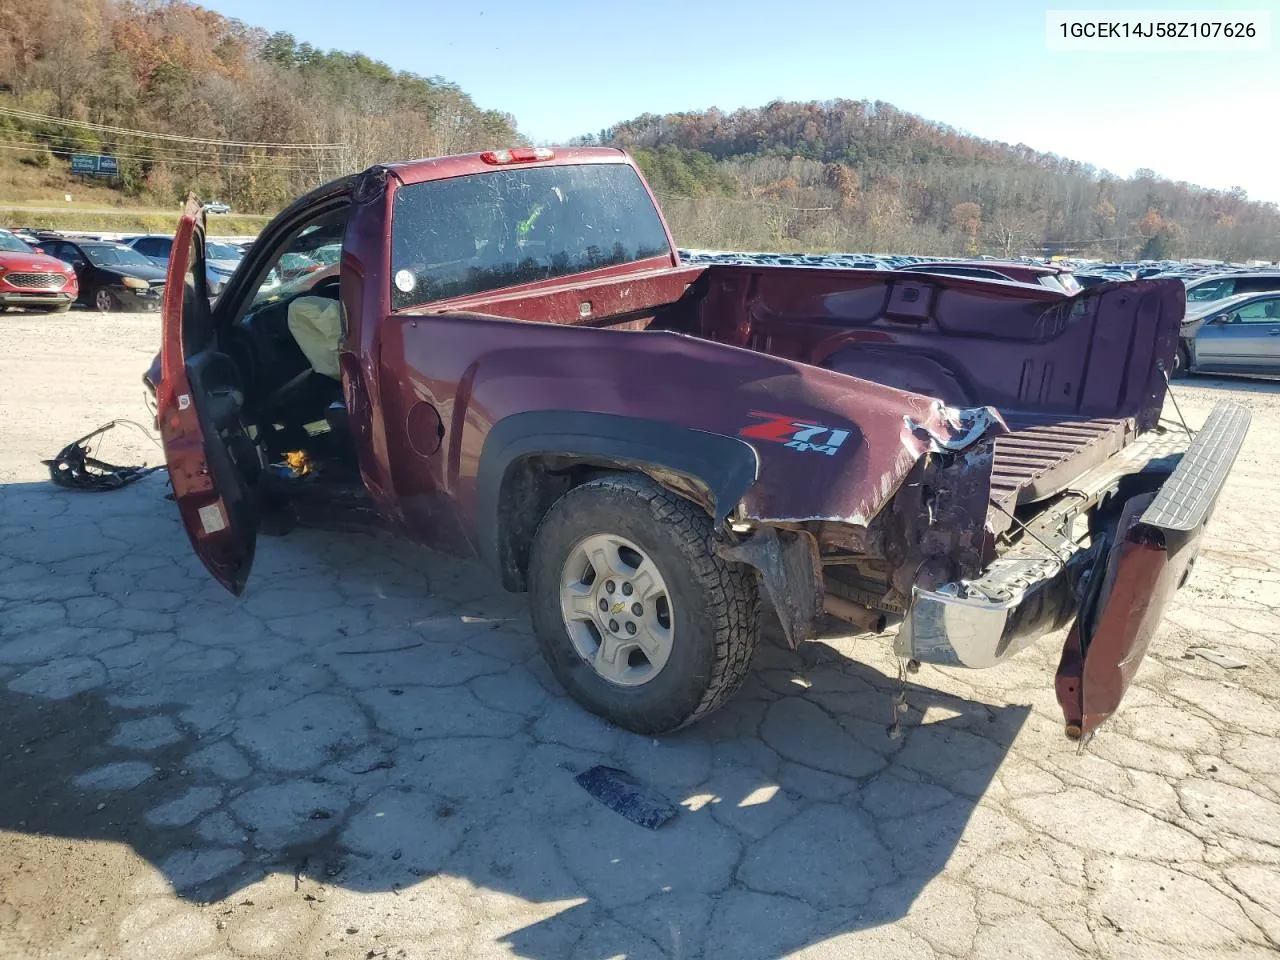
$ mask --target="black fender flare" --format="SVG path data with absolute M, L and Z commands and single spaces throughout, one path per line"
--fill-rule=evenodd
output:
M 645 466 L 694 480 L 709 492 L 712 502 L 712 521 L 719 526 L 759 475 L 759 458 L 756 449 L 740 438 L 700 430 L 667 422 L 609 414 L 572 411 L 534 411 L 510 415 L 495 423 L 484 440 L 477 472 L 477 517 L 478 551 L 483 562 L 500 572 L 508 590 L 523 590 L 523 575 L 505 555 L 504 534 L 500 508 L 504 485 L 513 467 L 528 457 L 552 455 L 588 464 L 644 471 Z

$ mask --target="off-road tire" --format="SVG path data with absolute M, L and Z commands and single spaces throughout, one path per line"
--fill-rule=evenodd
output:
M 547 511 L 535 535 L 529 563 L 530 606 L 534 628 L 545 660 L 561 684 L 583 707 L 623 728 L 646 735 L 670 732 L 700 720 L 722 706 L 747 676 L 758 643 L 760 604 L 754 572 L 748 566 L 726 562 L 713 551 L 713 523 L 704 511 L 642 475 L 621 473 L 593 479 L 567 492 Z M 578 653 L 569 638 L 561 610 L 561 574 L 570 552 L 586 538 L 598 534 L 622 536 L 639 546 L 657 566 L 670 589 L 673 626 L 673 648 L 665 665 L 652 679 L 638 686 L 620 686 L 605 679 Z

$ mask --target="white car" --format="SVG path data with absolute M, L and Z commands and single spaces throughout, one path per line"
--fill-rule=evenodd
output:
M 212 201 L 204 205 L 204 209 L 209 213 L 222 214 L 230 214 L 231 210 L 230 206 L 220 201 Z
M 237 246 L 212 240 L 206 240 L 206 274 L 210 296 L 217 296 L 243 257 L 243 252 Z M 146 235 L 124 239 L 124 243 L 145 256 L 159 267 L 167 268 L 173 241 L 170 235 Z

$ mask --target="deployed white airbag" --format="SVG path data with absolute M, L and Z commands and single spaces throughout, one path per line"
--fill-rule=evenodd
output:
M 288 311 L 288 325 L 290 332 L 315 372 L 340 381 L 339 351 L 343 336 L 341 308 L 339 301 L 327 298 L 302 296 L 295 299 L 290 303 Z

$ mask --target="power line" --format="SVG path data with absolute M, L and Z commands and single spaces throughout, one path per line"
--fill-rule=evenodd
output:
M 0 107 L 0 114 L 30 121 L 65 126 L 80 127 L 147 139 L 250 148 L 288 149 L 297 150 L 344 150 L 348 145 L 341 143 L 316 143 L 304 144 L 238 141 L 192 137 L 170 134 L 163 134 L 55 117 L 9 107 Z
M 86 137 L 68 133 L 53 134 L 58 141 L 75 141 L 82 144 L 95 145 L 101 148 L 119 149 L 122 145 L 125 150 L 147 151 L 154 154 L 157 160 L 192 158 L 206 158 L 211 155 L 209 149 L 197 150 L 187 150 L 180 147 L 156 147 L 148 144 L 130 143 L 122 138 L 101 139 L 94 137 Z M 16 134 L 25 134 L 29 136 L 41 136 L 41 134 L 25 130 L 1 131 Z M 317 163 L 331 162 L 329 158 L 319 157 Z M 301 158 L 289 158 L 295 160 Z
M 1141 239 L 1146 239 L 1140 235 L 1134 235 L 1132 236 L 1102 237 L 1098 238 L 1086 238 L 1067 240 L 1045 240 L 1041 241 L 1041 245 L 1046 246 L 1069 246 L 1075 244 L 1090 244 L 1102 242 L 1120 242 Z
M 134 160 L 145 162 L 220 168 L 252 169 L 265 172 L 280 171 L 291 171 L 314 172 L 315 167 L 307 165 L 290 165 L 275 163 L 264 163 L 260 164 L 239 162 L 188 160 L 172 158 L 162 158 L 116 153 L 112 155 L 117 159 Z M 32 143 L 10 140 L 0 140 L 0 148 L 27 152 L 49 150 L 48 143 Z
M 833 206 L 815 207 L 796 207 L 753 198 L 730 197 L 717 195 L 710 195 L 699 197 L 672 194 L 654 191 L 660 200 L 702 201 L 706 200 L 739 204 L 744 205 L 782 209 L 794 212 L 825 212 L 835 210 Z

